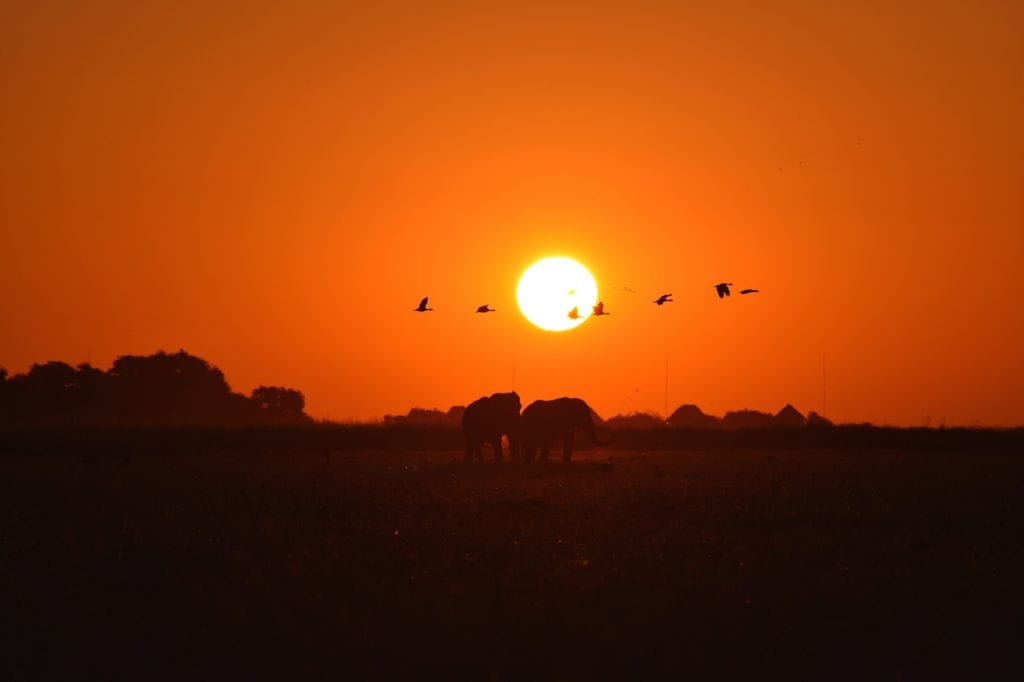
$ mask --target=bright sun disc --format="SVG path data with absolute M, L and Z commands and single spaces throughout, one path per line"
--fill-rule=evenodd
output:
M 536 262 L 523 273 L 517 287 L 517 300 L 521 311 L 528 320 L 540 328 L 551 331 L 565 331 L 576 327 L 581 324 L 591 315 L 598 296 L 597 285 L 591 273 L 583 266 L 570 258 L 560 257 L 549 257 Z M 577 312 L 577 317 L 573 318 L 570 314 L 574 308 Z

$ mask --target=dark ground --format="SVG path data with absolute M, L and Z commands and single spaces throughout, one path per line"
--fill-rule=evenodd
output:
M 345 673 L 369 673 L 374 677 L 556 678 L 769 677 L 892 679 L 1007 677 L 1024 674 L 1024 454 L 876 451 L 735 451 L 717 452 L 592 452 L 569 465 L 462 464 L 457 453 L 281 453 L 81 455 L 5 454 L 0 457 L 0 678 L 346 677 Z

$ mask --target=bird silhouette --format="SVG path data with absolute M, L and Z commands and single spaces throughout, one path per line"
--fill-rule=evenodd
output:
M 482 306 L 479 306 L 476 310 L 477 313 L 484 313 L 495 312 L 495 310 L 490 308 L 488 304 L 486 304 Z
M 726 296 L 730 296 L 730 292 L 729 287 L 732 286 L 732 283 L 723 283 L 715 284 L 715 288 L 720 299 Z
M 667 302 L 675 302 L 671 299 L 672 293 L 666 294 L 661 295 L 658 299 L 653 302 L 660 306 Z
M 573 307 L 568 313 L 568 317 L 571 319 L 575 320 L 579 318 L 580 316 L 578 311 L 578 307 Z
M 424 297 L 420 302 L 418 307 L 413 310 L 417 312 L 422 312 L 433 311 L 432 308 L 427 307 L 428 303 L 428 297 Z
M 739 292 L 740 294 L 744 295 L 754 293 L 759 293 L 759 290 L 755 289 L 751 289 L 747 288 L 749 289 L 744 289 Z
M 593 313 L 595 316 L 608 315 L 611 314 L 604 311 L 604 306 L 603 302 L 598 302 L 597 305 L 593 306 Z

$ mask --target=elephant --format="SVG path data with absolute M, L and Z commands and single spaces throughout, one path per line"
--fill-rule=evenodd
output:
M 462 417 L 462 428 L 467 440 L 465 459 L 470 462 L 474 457 L 482 461 L 482 446 L 484 442 L 492 444 L 495 460 L 502 461 L 502 436 L 508 436 L 510 447 L 510 457 L 514 459 L 518 457 L 519 426 L 521 402 L 517 392 L 496 393 L 488 397 L 482 397 L 467 406 Z
M 571 461 L 575 429 L 582 429 L 595 445 L 604 446 L 610 443 L 611 437 L 605 440 L 597 439 L 590 408 L 583 399 L 563 397 L 552 400 L 536 400 L 523 410 L 520 420 L 520 442 L 524 458 L 528 461 L 532 461 L 536 450 L 540 448 L 540 460 L 547 460 L 552 443 L 560 437 L 563 441 L 563 458 L 565 462 Z

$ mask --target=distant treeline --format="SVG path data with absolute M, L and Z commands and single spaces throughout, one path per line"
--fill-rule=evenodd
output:
M 300 391 L 283 387 L 259 386 L 248 396 L 231 391 L 222 371 L 202 359 L 181 351 L 170 355 L 162 351 L 148 356 L 121 355 L 106 372 L 85 363 L 74 366 L 56 361 L 33 365 L 26 373 L 10 376 L 0 368 L 0 426 L 176 426 L 270 424 L 293 424 L 311 421 L 304 411 L 305 399 Z
M 729 411 L 722 417 L 705 414 L 697 405 L 687 404 L 679 407 L 666 419 L 650 412 L 636 412 L 624 415 L 617 415 L 605 420 L 595 413 L 593 417 L 596 423 L 615 430 L 645 430 L 665 428 L 695 430 L 715 430 L 736 431 L 744 429 L 760 429 L 774 427 L 834 427 L 831 421 L 812 411 L 806 417 L 790 404 L 785 405 L 780 411 L 774 414 L 747 409 Z M 405 425 L 410 426 L 459 427 L 464 407 L 460 405 L 445 411 L 435 409 L 413 408 L 405 415 L 386 415 L 382 421 L 385 426 Z
M 59 361 L 33 365 L 26 373 L 10 376 L 0 368 L 0 453 L 13 454 L 79 452 L 88 457 L 140 453 L 182 454 L 215 451 L 394 451 L 460 451 L 465 445 L 460 426 L 464 406 L 443 410 L 414 408 L 404 415 L 390 415 L 373 424 L 316 423 L 304 412 L 305 400 L 300 390 L 261 385 L 248 396 L 232 392 L 221 371 L 202 359 L 182 351 L 172 354 L 160 352 L 147 356 L 121 356 L 105 372 L 86 363 L 74 366 Z M 942 429 L 878 427 L 871 425 L 836 425 L 811 411 L 807 417 L 788 404 L 775 414 L 750 410 L 729 411 L 721 418 L 706 414 L 695 405 L 682 405 L 666 419 L 652 413 L 635 413 L 594 420 L 615 433 L 612 450 L 840 449 L 990 450 L 1024 453 L 1024 429 Z
M 610 450 L 632 451 L 701 450 L 716 451 L 737 449 L 762 450 L 778 449 L 831 450 L 883 449 L 930 451 L 976 451 L 1024 453 L 1024 428 L 1007 429 L 886 427 L 869 424 L 836 424 L 812 411 L 806 417 L 789 403 L 774 414 L 748 409 L 730 411 L 721 417 L 705 414 L 698 406 L 687 404 L 679 407 L 666 419 L 652 413 L 639 412 L 602 419 L 594 413 L 594 421 L 614 433 Z M 405 415 L 387 415 L 380 424 L 322 425 L 328 432 L 307 436 L 327 448 L 381 450 L 456 450 L 463 446 L 460 427 L 463 406 L 455 406 L 447 410 L 414 408 Z

